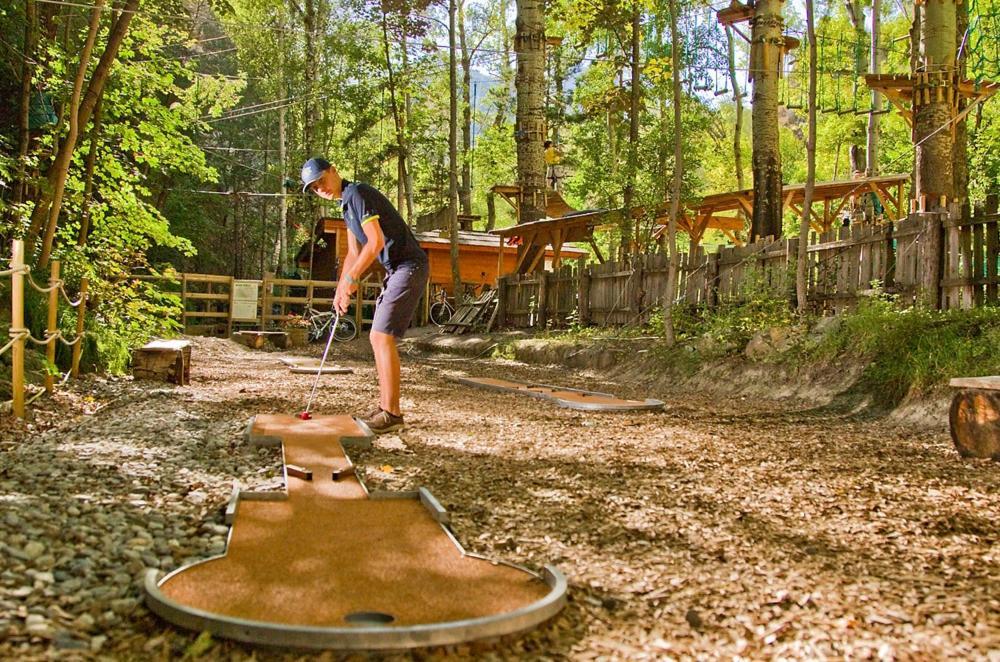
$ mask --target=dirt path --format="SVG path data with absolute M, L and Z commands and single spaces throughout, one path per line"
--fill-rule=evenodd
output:
M 525 637 L 492 645 L 419 654 L 420 658 L 473 653 L 488 659 L 592 659 L 877 657 L 883 659 L 1000 658 L 1000 473 L 995 463 L 959 461 L 946 435 L 857 418 L 832 410 L 784 409 L 780 403 L 645 392 L 637 385 L 603 383 L 591 376 L 494 361 L 408 356 L 404 361 L 404 400 L 408 429 L 355 456 L 371 488 L 407 489 L 427 485 L 451 512 L 456 534 L 468 549 L 533 566 L 552 561 L 571 579 L 570 607 L 554 623 Z M 98 657 L 165 660 L 188 652 L 196 636 L 166 627 L 138 604 L 141 572 L 151 565 L 165 570 L 220 551 L 226 530 L 219 511 L 236 479 L 248 484 L 272 482 L 280 462 L 274 449 L 249 449 L 240 442 L 241 427 L 252 413 L 300 411 L 312 377 L 289 374 L 273 354 L 252 351 L 227 341 L 196 338 L 192 387 L 122 381 L 87 383 L 93 397 L 67 392 L 35 409 L 38 421 L 86 408 L 93 412 L 48 429 L 18 427 L 4 420 L 0 443 L 0 658 Z M 456 374 L 528 379 L 669 401 L 665 414 L 592 414 L 560 409 L 530 398 L 473 390 L 447 381 Z M 360 343 L 336 347 L 337 362 L 357 369 L 354 375 L 326 377 L 315 409 L 322 412 L 365 412 L 376 400 L 374 372 Z M 296 659 L 223 642 L 209 643 L 206 659 Z

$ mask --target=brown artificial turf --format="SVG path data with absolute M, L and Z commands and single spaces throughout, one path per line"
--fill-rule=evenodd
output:
M 282 624 L 336 627 L 351 625 L 345 618 L 354 612 L 376 612 L 392 616 L 392 625 L 429 624 L 496 615 L 524 607 L 548 594 L 548 587 L 537 577 L 517 569 L 464 555 L 418 499 L 369 499 L 361 483 L 353 475 L 333 482 L 332 471 L 350 466 L 339 439 L 346 435 L 359 436 L 361 431 L 349 416 L 324 416 L 305 421 L 292 416 L 258 416 L 252 433 L 283 438 L 285 462 L 313 471 L 313 481 L 289 477 L 287 501 L 242 501 L 239 506 L 225 555 L 174 574 L 159 587 L 170 598 L 186 606 L 231 617 Z

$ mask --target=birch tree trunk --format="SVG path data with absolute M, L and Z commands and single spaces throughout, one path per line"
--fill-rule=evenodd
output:
M 546 135 L 544 111 L 545 105 L 545 82 L 544 47 L 545 41 L 544 0 L 517 0 L 517 12 L 515 42 L 515 51 L 517 55 L 517 67 L 515 85 L 517 91 L 515 137 L 517 148 L 518 179 L 521 191 L 519 222 L 530 222 L 542 218 L 545 214 L 545 190 L 543 144 Z
M 808 241 L 810 221 L 816 174 L 816 140 L 817 126 L 816 109 L 817 75 L 817 51 L 814 14 L 814 0 L 805 0 L 809 56 L 808 111 L 807 162 L 807 174 L 804 193 L 803 212 L 800 228 L 796 265 L 796 289 L 798 313 L 802 314 L 806 313 L 808 302 L 807 263 Z
M 634 196 L 636 187 L 639 133 L 640 79 L 640 47 L 641 7 L 638 1 L 633 2 L 631 26 L 630 57 L 631 78 L 630 82 L 629 129 L 629 140 L 626 183 L 623 192 L 622 241 L 623 253 L 638 255 L 638 227 L 632 215 L 632 209 L 635 205 Z
M 472 127 L 471 74 L 471 54 L 467 44 L 467 39 L 465 27 L 465 1 L 458 4 L 457 21 L 462 73 L 462 131 L 461 166 L 460 203 L 461 213 L 468 215 L 472 213 L 471 191 L 472 187 L 471 153 Z
M 760 0 L 756 5 L 751 34 L 752 41 L 750 67 L 753 80 L 752 120 L 753 134 L 753 146 L 752 153 L 754 200 L 750 239 L 769 236 L 782 236 L 782 174 L 779 138 L 778 105 L 779 98 L 778 87 L 783 35 L 782 0 Z
M 460 302 L 461 290 L 461 280 L 459 263 L 458 184 L 458 141 L 457 134 L 458 116 L 457 81 L 456 26 L 457 0 L 449 0 L 449 80 L 450 86 L 449 125 L 449 203 L 450 255 L 453 290 L 452 294 L 456 302 Z
M 737 180 L 737 187 L 740 191 L 745 189 L 745 180 L 743 168 L 742 149 L 743 109 L 742 96 L 736 72 L 735 49 L 734 39 L 731 27 L 726 26 L 728 57 L 728 72 L 733 91 L 733 100 L 735 108 L 735 119 L 733 143 L 734 166 Z
M 968 165 L 968 135 L 967 120 L 964 118 L 954 126 L 953 168 L 954 186 L 954 197 L 961 202 L 967 202 L 969 178 Z M 957 55 L 957 76 L 960 81 L 966 78 L 967 66 L 968 42 L 961 44 L 969 24 L 969 4 L 964 2 L 956 7 L 956 34 L 957 46 L 960 50 Z M 961 113 L 967 105 L 967 101 L 959 95 L 955 107 L 957 113 Z
M 669 258 L 668 273 L 664 305 L 664 331 L 666 344 L 671 347 L 676 343 L 676 339 L 672 313 L 676 295 L 678 264 L 678 258 L 676 240 L 677 221 L 679 213 L 682 177 L 683 173 L 682 128 L 682 101 L 680 76 L 681 62 L 681 43 L 678 28 L 679 0 L 670 0 L 670 22 L 672 61 L 672 84 L 674 160 L 674 168 L 670 200 L 670 213 L 668 221 L 668 234 L 667 238 Z
M 871 93 L 871 101 L 872 109 L 868 116 L 867 133 L 867 143 L 866 147 L 867 159 L 866 176 L 873 177 L 878 173 L 879 134 L 880 114 L 882 108 L 882 96 L 880 91 L 873 89 Z M 880 0 L 872 0 L 872 6 L 869 67 L 872 74 L 880 74 L 881 62 L 881 56 L 879 52 L 880 14 Z

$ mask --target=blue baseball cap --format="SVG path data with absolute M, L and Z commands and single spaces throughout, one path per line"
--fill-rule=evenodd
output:
M 319 179 L 325 171 L 331 167 L 331 163 L 320 157 L 316 157 L 310 159 L 303 164 L 301 171 L 301 179 L 303 183 L 303 192 L 307 192 L 310 185 Z

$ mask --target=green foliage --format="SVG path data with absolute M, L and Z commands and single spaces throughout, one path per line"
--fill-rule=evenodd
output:
M 847 358 L 858 358 L 870 361 L 863 374 L 862 388 L 877 398 L 880 404 L 892 406 L 911 394 L 917 394 L 945 384 L 952 377 L 981 376 L 995 374 L 1000 370 L 1000 309 L 991 307 L 970 310 L 934 311 L 921 308 L 901 308 L 888 297 L 875 297 L 862 303 L 856 312 L 844 316 L 842 326 L 806 354 L 807 360 L 841 361 Z

